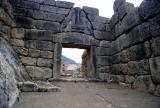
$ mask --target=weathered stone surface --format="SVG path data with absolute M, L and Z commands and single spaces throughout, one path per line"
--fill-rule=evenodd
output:
M 151 76 L 149 75 L 145 76 L 141 76 L 137 77 L 133 85 L 134 88 L 140 90 L 145 91 L 149 91 L 147 92 L 153 93 L 155 89 L 155 85 L 153 83 L 151 79 Z
M 159 36 L 160 34 L 160 24 L 159 26 L 160 20 L 160 15 L 157 15 L 157 16 L 151 19 L 150 20 L 150 31 L 152 36 L 155 37 Z
M 32 65 L 30 66 L 36 65 L 37 59 L 36 58 L 26 57 L 22 56 L 20 57 L 23 64 L 26 65 Z
M 25 8 L 34 9 L 39 9 L 39 4 L 35 2 L 30 1 L 18 0 L 13 0 L 12 3 L 13 7 L 14 6 Z
M 134 46 L 129 49 L 129 52 L 130 60 L 135 61 L 136 60 L 140 60 L 146 58 L 148 58 L 150 56 L 149 43 L 147 42 L 145 43 L 139 44 Z
M 16 24 L 16 26 L 20 27 L 29 28 L 34 28 L 35 26 L 35 21 L 33 19 L 26 17 L 16 16 L 14 17 Z
M 87 14 L 88 17 L 91 22 L 96 22 L 106 24 L 108 24 L 110 20 L 109 18 L 101 17 L 103 16 L 98 16 L 95 14 Z
M 125 63 L 129 62 L 130 58 L 129 60 L 129 51 L 127 50 L 123 50 L 123 51 L 119 53 L 119 56 L 120 62 Z
M 22 28 L 13 28 L 12 31 L 12 35 L 11 36 L 12 38 L 23 39 L 24 37 L 24 29 Z
M 110 41 L 106 41 L 102 40 L 101 42 L 100 40 L 100 45 L 98 46 L 102 47 L 109 48 L 111 47 L 111 42 Z
M 99 79 L 103 81 L 108 81 L 109 79 L 109 74 L 107 73 L 99 73 Z
M 98 67 L 105 66 L 110 66 L 111 64 L 111 57 L 109 56 L 98 56 L 97 59 L 97 65 Z
M 137 8 L 133 8 L 135 9 L 133 10 L 124 17 L 123 22 L 124 23 L 125 31 L 127 31 L 133 27 L 137 25 L 141 22 L 140 19 L 139 15 L 138 14 L 138 9 Z
M 104 66 L 106 67 L 101 67 L 97 69 L 97 72 L 100 73 L 110 73 L 111 69 L 110 71 L 110 66 Z
M 143 23 L 143 24 L 136 27 L 131 30 L 133 31 L 130 31 L 128 35 L 129 37 L 129 41 L 130 45 L 137 44 L 135 43 L 141 42 L 145 40 L 150 37 L 150 32 L 149 23 Z
M 97 48 L 97 55 L 100 56 L 110 56 L 111 54 L 111 49 L 110 48 L 98 47 Z
M 19 39 L 11 39 L 10 41 L 13 46 L 25 47 L 24 46 L 24 41 Z
M 31 40 L 27 40 L 26 43 L 26 47 L 28 48 L 41 50 L 46 51 L 53 51 L 53 43 L 48 41 L 43 41 Z
M 139 8 L 139 13 L 142 19 L 145 20 L 148 18 L 153 16 L 160 12 L 160 4 L 158 0 L 146 0 L 142 2 Z
M 159 84 L 156 88 L 155 93 L 154 93 L 156 96 L 160 96 L 160 86 Z
M 35 10 L 33 11 L 31 11 L 29 15 L 31 17 L 38 20 L 44 20 L 58 22 L 62 22 L 62 21 L 65 17 L 65 15 L 53 13 L 41 11 L 37 10 L 39 11 Z
M 126 83 L 133 84 L 135 80 L 135 77 L 134 76 L 130 76 L 126 75 L 125 78 Z
M 33 80 L 41 80 L 48 79 L 52 77 L 52 69 L 43 67 L 30 66 L 26 66 L 26 70 L 29 74 Z
M 44 58 L 53 58 L 53 52 L 49 51 L 41 51 L 41 57 Z
M 54 42 L 63 43 L 69 43 L 76 44 L 89 45 L 93 45 L 98 46 L 99 45 L 99 41 L 95 40 L 92 36 L 80 33 L 72 32 L 67 32 L 65 33 L 59 33 L 53 36 L 53 40 Z
M 17 53 L 21 55 L 27 56 L 28 54 L 28 49 L 27 48 L 14 46 L 14 48 L 16 52 Z
M 118 22 L 118 13 L 117 12 L 115 13 L 114 14 L 111 18 L 110 23 L 110 28 L 113 29 L 113 28 Z
M 99 16 L 99 10 L 96 8 L 89 7 L 85 6 L 83 6 L 83 9 L 85 13 L 90 14 L 96 15 Z
M 149 60 L 150 64 L 151 73 L 152 77 L 152 80 L 156 83 L 160 84 L 160 57 L 155 57 L 157 58 L 152 58 Z
M 153 52 L 152 52 L 155 56 L 159 56 L 160 54 L 160 49 L 159 51 L 160 47 L 160 37 L 157 37 L 159 38 L 153 39 L 152 48 Z
M 92 25 L 94 30 L 105 31 L 106 27 L 106 25 L 102 23 L 94 22 L 92 22 Z
M 52 22 L 39 20 L 39 22 L 38 20 L 36 26 L 38 29 L 45 30 L 50 30 L 54 33 L 60 32 L 60 24 L 57 22 Z
M 117 12 L 120 6 L 126 3 L 125 0 L 115 0 L 113 7 L 114 11 Z
M 120 50 L 122 50 L 128 48 L 130 43 L 129 40 L 129 36 L 126 34 L 124 34 L 120 36 L 117 40 L 118 41 Z
M 42 67 L 52 67 L 53 65 L 53 59 L 50 59 L 38 58 L 37 62 L 37 66 Z
M 124 82 L 125 80 L 124 76 L 122 75 L 118 75 L 116 76 L 119 83 L 120 82 Z
M 111 41 L 111 37 L 110 32 L 100 31 L 94 30 L 94 35 L 96 39 L 101 40 Z
M 39 40 L 43 40 L 46 41 L 44 40 L 49 41 L 47 40 L 51 41 L 52 39 L 52 33 L 50 31 L 42 30 L 38 30 L 32 29 L 34 30 L 27 30 L 25 34 L 25 38 L 27 39 L 31 39 L 35 40 L 34 39 Z
M 50 5 L 54 6 L 55 4 L 55 0 L 42 0 L 43 1 L 42 4 L 49 5 Z M 37 0 L 40 1 L 41 1 L 41 0 Z
M 72 9 L 71 10 L 69 14 L 62 23 L 62 27 L 61 27 L 63 32 L 69 32 L 73 31 L 71 32 L 76 32 L 83 33 L 89 35 L 93 35 L 93 33 L 92 26 L 90 22 L 86 16 L 86 15 L 82 9 L 77 7 Z
M 128 74 L 133 75 L 137 74 L 140 75 L 149 75 L 150 73 L 149 63 L 148 60 L 142 60 L 138 62 L 136 61 L 132 61 L 128 63 L 128 67 L 129 69 Z
M 11 26 L 13 21 L 12 20 L 10 16 L 3 10 L 5 9 L 0 8 L 0 14 L 1 12 L 0 17 L 0 19 L 6 23 L 4 24 L 8 24 L 7 25 Z
M 40 50 L 33 49 L 29 49 L 29 56 L 32 57 L 40 57 Z
M 63 1 L 56 1 L 56 6 L 58 7 L 65 8 L 69 9 L 73 7 L 74 3 Z
M 38 91 L 38 85 L 35 83 L 28 81 L 24 82 L 19 82 L 18 84 L 18 88 L 23 92 L 34 92 Z

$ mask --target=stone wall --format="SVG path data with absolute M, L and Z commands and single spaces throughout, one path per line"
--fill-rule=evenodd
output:
M 112 37 L 111 45 L 110 50 L 111 48 L 111 60 L 108 65 L 107 64 L 104 73 L 106 77 L 116 82 L 123 83 L 127 84 L 129 87 L 149 92 L 158 95 L 160 95 L 160 60 L 160 25 L 160 2 L 157 0 L 144 0 L 140 6 L 138 7 L 134 7 L 133 4 L 128 3 L 123 0 L 116 0 L 114 4 L 114 14 L 110 20 L 111 37 Z M 105 50 L 106 53 L 110 51 Z
M 56 55 L 56 51 L 54 51 L 56 43 L 70 43 L 73 45 L 78 44 L 82 46 L 85 45 L 99 46 L 99 41 L 105 39 L 110 41 L 109 32 L 109 19 L 99 16 L 99 9 L 84 6 L 82 9 L 77 7 L 73 9 L 73 3 L 63 1 L 45 0 L 12 0 L 12 5 L 14 9 L 13 13 L 15 22 L 16 24 L 12 31 L 13 36 L 11 40 L 11 44 L 12 44 L 15 50 L 19 55 L 27 71 L 33 80 L 44 80 L 49 79 L 55 76 L 53 71 L 54 66 L 54 62 Z

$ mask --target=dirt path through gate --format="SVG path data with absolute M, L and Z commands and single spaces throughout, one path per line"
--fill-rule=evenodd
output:
M 160 108 L 160 98 L 147 94 L 149 93 L 138 92 L 138 91 L 125 88 L 118 86 L 120 85 L 102 83 L 98 82 L 99 83 L 83 82 L 76 82 L 78 83 L 70 82 L 56 82 L 58 83 L 53 83 L 55 84 L 62 87 L 62 92 L 46 93 L 21 93 L 20 98 L 20 102 L 16 102 L 16 104 L 12 107 L 15 108 Z

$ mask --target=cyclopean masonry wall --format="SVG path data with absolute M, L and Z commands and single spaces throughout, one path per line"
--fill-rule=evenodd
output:
M 114 14 L 111 19 L 110 22 L 110 27 L 112 35 L 111 48 L 111 52 L 112 58 L 110 63 L 106 69 L 105 68 L 105 72 L 110 73 L 110 75 L 107 74 L 109 78 L 117 82 L 124 83 L 126 83 L 129 87 L 149 92 L 158 95 L 160 95 L 160 44 L 160 2 L 157 0 L 144 0 L 140 6 L 138 7 L 134 7 L 133 4 L 127 3 L 123 0 L 116 0 L 114 4 Z
M 61 1 L 47 0 L 12 0 L 11 3 L 6 0 L 0 0 L 0 27 L 0 36 L 3 37 L 3 42 L 11 45 L 18 55 L 15 59 L 19 61 L 19 64 L 23 63 L 25 71 L 15 71 L 20 73 L 19 75 L 27 75 L 33 80 L 46 80 L 52 78 L 59 78 L 61 59 L 61 53 L 62 47 L 79 48 L 87 49 L 90 54 L 90 69 L 89 78 L 98 78 L 102 80 L 112 80 L 116 82 L 125 83 L 130 87 L 150 92 L 160 96 L 160 89 L 159 54 L 160 20 L 160 4 L 158 0 L 144 0 L 142 4 L 138 7 L 135 7 L 131 4 L 124 1 L 126 0 L 115 0 L 114 7 L 115 14 L 110 19 L 99 16 L 99 12 L 98 9 L 89 7 L 77 8 L 73 8 L 73 3 Z M 11 75 L 20 78 L 20 77 L 16 75 Z M 5 42 L 6 39 L 9 42 Z M 19 56 L 21 60 L 18 60 Z M 8 59 L 9 62 L 13 62 Z

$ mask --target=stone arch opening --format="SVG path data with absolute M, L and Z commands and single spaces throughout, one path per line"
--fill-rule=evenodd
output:
M 84 59 L 82 62 L 83 62 L 85 66 L 81 68 L 83 68 L 87 71 L 85 75 L 89 78 L 91 79 L 95 79 L 97 75 L 96 74 L 96 55 L 95 51 L 96 49 L 96 45 L 98 45 L 98 43 L 93 37 L 82 33 L 70 32 L 66 32 L 64 33 L 59 33 L 55 35 L 53 41 L 54 39 L 54 54 L 53 77 L 54 79 L 58 79 L 60 78 L 61 62 L 62 48 L 75 48 L 84 49 L 86 50 L 86 54 L 83 55 Z

